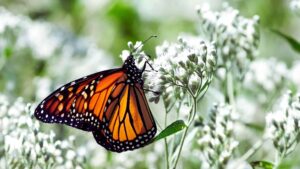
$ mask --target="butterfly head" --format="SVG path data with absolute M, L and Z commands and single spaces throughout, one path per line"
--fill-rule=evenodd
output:
M 128 83 L 132 85 L 135 83 L 139 83 L 139 84 L 143 85 L 142 74 L 142 70 L 141 70 L 137 67 L 135 63 L 135 58 L 134 60 L 133 55 L 129 55 L 127 59 L 125 61 L 123 65 L 123 69 L 125 70 L 126 74 L 128 77 L 128 79 L 126 83 Z

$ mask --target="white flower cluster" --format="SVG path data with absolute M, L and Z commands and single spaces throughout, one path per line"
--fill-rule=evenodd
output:
M 0 149 L 0 168 L 27 168 L 31 165 L 31 168 L 70 168 L 68 169 L 74 168 L 78 169 L 83 168 L 84 157 L 79 155 L 73 148 L 74 137 L 71 136 L 68 140 L 60 141 L 55 141 L 55 135 L 51 130 L 49 134 L 39 131 L 39 122 L 32 119 L 32 115 L 30 113 L 30 106 L 25 104 L 20 97 L 14 104 L 9 104 L 7 96 L 0 94 L 0 128 L 1 132 L 0 137 L 0 144 L 2 145 Z
M 300 70 L 300 62 L 299 60 L 294 62 L 293 61 L 293 66 L 291 67 L 289 72 L 286 74 L 289 76 L 289 80 L 295 84 L 295 86 L 296 86 L 300 87 L 300 78 L 299 74 Z
M 115 161 L 112 167 L 113 168 L 125 169 L 128 168 L 151 168 L 153 169 L 158 168 L 162 168 L 161 164 L 165 163 L 163 158 L 161 158 L 164 153 L 164 149 L 162 144 L 155 144 L 150 150 L 152 151 L 138 150 L 138 151 L 122 153 L 115 156 L 114 157 L 114 161 Z
M 159 45 L 156 49 L 157 58 L 151 63 L 155 71 L 150 71 L 146 73 L 146 80 L 148 81 L 147 84 L 151 90 L 163 92 L 163 99 L 167 108 L 171 100 L 178 99 L 183 97 L 187 91 L 188 91 L 195 96 L 198 96 L 202 91 L 207 89 L 211 81 L 213 73 L 216 68 L 217 62 L 217 58 L 214 45 L 210 42 L 205 41 L 199 37 L 187 36 L 178 37 L 178 42 L 176 43 L 164 42 L 160 47 Z M 155 100 L 156 95 L 153 95 L 153 99 Z
M 125 61 L 130 54 L 135 58 L 135 61 L 138 68 L 142 69 L 142 68 L 144 65 L 145 61 L 149 60 L 149 56 L 142 50 L 144 44 L 140 41 L 137 41 L 134 45 L 132 42 L 128 42 L 128 46 L 129 50 L 123 50 L 120 56 L 123 62 L 124 61 Z
M 244 83 L 246 87 L 250 89 L 253 88 L 253 85 L 257 85 L 257 87 L 261 88 L 266 91 L 270 92 L 277 89 L 283 82 L 287 77 L 288 79 L 287 75 L 289 75 L 288 71 L 289 71 L 285 63 L 279 61 L 274 58 L 269 58 L 271 59 L 259 59 L 252 62 L 249 67 L 249 71 L 247 73 L 245 77 Z
M 109 152 L 98 144 L 91 138 L 87 143 L 82 145 L 79 149 L 80 151 L 84 151 L 89 159 L 89 163 L 91 168 L 113 168 L 117 169 L 140 168 L 162 168 L 161 164 L 165 163 L 164 162 L 164 158 L 160 158 L 163 156 L 164 152 L 163 144 L 153 144 L 148 146 L 144 148 L 133 151 L 129 151 L 121 153 L 113 153 Z
M 218 12 L 211 11 L 207 6 L 199 7 L 197 9 L 198 14 L 199 14 L 202 21 L 201 27 L 203 30 L 205 35 L 208 35 L 210 39 L 216 43 L 219 62 L 218 63 L 223 66 L 227 68 L 233 68 L 238 71 L 237 73 L 243 75 L 250 61 L 257 55 L 258 51 L 259 34 L 258 27 L 259 17 L 255 15 L 252 19 L 248 19 L 240 15 L 238 10 L 234 9 L 230 7 L 225 3 L 222 11 Z
M 238 143 L 232 136 L 233 128 L 233 123 L 232 110 L 229 105 L 224 105 L 216 104 L 211 111 L 210 118 L 207 124 L 200 128 L 200 134 L 201 138 L 198 140 L 198 144 L 199 144 L 203 155 L 200 159 L 204 162 L 203 164 L 203 168 L 225 168 L 228 162 L 232 155 L 235 148 L 237 147 Z
M 290 3 L 290 9 L 296 14 L 300 16 L 300 0 L 291 0 Z
M 15 78 L 4 79 L 4 80 L 0 82 L 1 86 L 10 86 L 10 89 L 5 89 L 8 91 L 13 92 L 19 89 L 30 88 L 26 91 L 26 95 L 23 93 L 17 93 L 27 97 L 27 96 L 32 97 L 28 92 L 39 90 L 41 84 L 47 82 L 49 87 L 53 85 L 53 82 L 48 79 L 36 77 L 37 74 L 46 75 L 56 81 L 55 84 L 72 80 L 81 76 L 96 72 L 97 71 L 111 67 L 112 63 L 111 57 L 101 50 L 93 43 L 81 38 L 77 38 L 73 35 L 57 27 L 46 22 L 36 21 L 32 21 L 27 17 L 15 15 L 3 8 L 0 8 L 0 56 L 4 55 L 6 57 L 0 57 L 0 68 L 2 76 L 7 72 L 10 72 L 9 78 L 10 77 L 15 74 Z M 32 86 L 27 84 L 34 80 L 37 89 L 31 89 Z M 15 67 L 7 67 L 5 63 L 9 61 L 14 63 Z M 39 98 L 47 96 L 38 92 L 36 97 Z M 10 84 L 3 84 L 1 83 L 9 83 Z M 43 81 L 39 82 L 41 78 Z M 48 94 L 42 91 L 40 92 Z
M 264 91 L 268 93 L 275 90 L 280 91 L 278 90 L 285 89 L 285 84 L 287 84 L 291 85 L 296 87 L 295 88 L 299 89 L 300 83 L 300 78 L 299 74 L 300 68 L 300 62 L 298 61 L 293 62 L 293 64 L 289 69 L 287 65 L 287 64 L 282 61 L 278 60 L 273 57 L 272 58 L 264 59 L 258 59 L 254 61 L 250 64 L 248 72 L 245 75 L 244 81 L 243 82 L 245 87 L 250 90 L 256 90 L 255 92 L 259 92 Z M 268 98 L 264 98 L 265 101 Z M 258 88 L 259 91 L 257 91 Z
M 136 64 L 141 69 L 147 60 L 153 68 L 147 65 L 145 73 L 145 87 L 153 91 L 150 101 L 158 101 L 159 93 L 164 91 L 163 97 L 165 101 L 174 98 L 182 98 L 184 94 L 182 88 L 187 88 L 194 94 L 199 94 L 200 89 L 207 88 L 212 79 L 213 72 L 216 68 L 217 60 L 215 49 L 213 44 L 198 37 L 188 36 L 186 35 L 182 37 L 179 37 L 177 43 L 173 43 L 165 42 L 156 48 L 157 58 L 151 61 L 148 56 L 142 49 L 143 44 L 140 41 L 135 44 L 129 41 L 128 45 L 130 50 L 124 50 L 120 56 L 123 61 L 130 55 L 130 51 L 136 60 Z
M 51 26 L 45 23 L 32 22 L 27 18 L 22 16 L 18 16 L 14 15 L 3 8 L 0 8 L 0 14 L 1 18 L 0 25 L 0 34 L 5 37 L 5 36 L 8 38 L 1 38 L 0 49 L 1 51 L 9 47 L 13 47 L 17 49 L 22 48 L 31 48 L 32 51 L 37 59 L 45 59 L 51 56 L 54 52 L 59 46 L 61 42 L 59 36 L 52 36 L 52 30 Z M 16 46 L 10 46 L 14 44 Z M 11 40 L 13 41 L 6 41 Z
M 50 24 L 45 22 L 33 21 L 26 17 L 22 16 L 15 15 L 3 8 L 0 8 L 0 17 L 2 18 L 0 22 L 0 51 L 2 51 L 7 47 L 13 47 L 10 41 L 14 40 L 15 47 L 16 50 L 21 50 L 27 48 L 29 48 L 34 58 L 44 60 L 57 55 L 63 55 L 64 57 L 73 56 L 84 56 L 88 57 L 99 58 L 99 55 L 104 55 L 103 51 L 96 49 L 95 44 L 91 44 L 87 41 L 83 39 L 75 39 L 71 34 L 64 31 Z M 13 37 L 3 38 L 1 36 L 13 36 Z M 14 37 L 17 39 L 11 39 Z
M 267 126 L 266 135 L 267 137 L 272 139 L 274 145 L 278 152 L 284 157 L 294 151 L 297 144 L 298 144 L 300 135 L 300 94 L 294 99 L 292 94 L 289 90 L 282 98 L 278 107 L 274 111 L 269 113 L 266 117 L 266 128 Z

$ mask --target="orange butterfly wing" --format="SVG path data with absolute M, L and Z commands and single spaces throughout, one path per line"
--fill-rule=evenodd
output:
M 157 129 L 142 87 L 143 83 L 141 79 L 141 74 L 135 66 L 132 58 L 130 56 L 124 63 L 125 67 L 99 72 L 74 81 L 63 86 L 55 91 L 39 104 L 35 111 L 35 117 L 40 120 L 47 123 L 62 123 L 80 129 L 87 131 L 92 131 L 95 138 L 98 143 L 107 149 L 112 151 L 119 152 L 136 149 L 147 145 L 154 136 Z M 133 82 L 131 81 L 136 77 L 138 79 Z
M 154 136 L 156 132 L 156 126 L 145 96 L 144 92 L 140 84 L 136 84 L 132 85 L 128 84 L 118 84 L 113 90 L 108 100 L 103 120 L 105 124 L 103 130 L 104 131 L 94 131 L 93 133 L 95 138 L 99 144 L 103 143 L 102 139 L 104 134 L 110 144 L 106 148 L 112 151 L 120 152 L 129 150 L 133 150 L 147 145 Z
M 58 89 L 51 94 L 43 101 L 38 105 L 35 111 L 35 117 L 40 120 L 46 123 L 59 123 L 66 124 L 73 127 L 87 131 L 92 131 L 100 129 L 102 124 L 101 119 L 103 112 L 103 106 L 106 102 L 107 98 L 103 96 L 109 95 L 114 84 L 123 80 L 122 76 L 126 74 L 120 69 L 113 69 L 96 73 L 83 78 L 78 79 L 63 86 Z

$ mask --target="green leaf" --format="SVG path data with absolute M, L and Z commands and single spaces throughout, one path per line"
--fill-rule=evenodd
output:
M 263 132 L 265 128 L 264 127 L 264 126 L 258 124 L 252 123 L 244 123 L 244 125 L 252 129 L 257 131 L 258 132 Z
M 11 47 L 8 47 L 4 48 L 3 52 L 5 57 L 8 58 L 10 58 L 11 57 L 13 53 L 13 49 Z
M 265 169 L 273 169 L 274 165 L 270 162 L 266 161 L 253 161 L 255 162 L 251 162 L 250 165 L 254 168 L 259 167 Z
M 271 31 L 278 35 L 287 41 L 292 48 L 297 52 L 300 53 L 300 42 L 299 42 L 290 36 L 283 33 L 277 30 L 272 29 Z
M 157 141 L 164 138 L 174 134 L 180 131 L 186 127 L 187 127 L 184 122 L 183 120 L 178 120 L 174 122 L 168 126 L 162 131 L 154 138 L 154 141 Z

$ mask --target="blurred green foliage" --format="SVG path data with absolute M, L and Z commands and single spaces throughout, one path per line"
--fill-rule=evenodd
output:
M 198 17 L 194 9 L 190 9 L 186 11 L 182 11 L 180 6 L 173 10 L 178 14 L 175 19 L 166 14 L 172 9 L 165 8 L 165 10 L 159 17 L 147 16 L 143 13 L 142 8 L 143 3 L 136 0 L 96 0 L 74 0 L 70 1 L 62 0 L 34 0 L 30 1 L 24 0 L 1 0 L 0 5 L 13 13 L 28 16 L 34 21 L 45 21 L 57 26 L 68 33 L 61 32 L 61 35 L 78 37 L 84 39 L 88 39 L 96 43 L 97 47 L 111 54 L 113 57 L 114 64 L 119 66 L 123 63 L 119 57 L 122 50 L 127 49 L 127 41 L 141 41 L 146 39 L 152 35 L 158 35 L 158 38 L 152 40 L 147 43 L 144 48 L 147 53 L 155 58 L 155 46 L 162 44 L 164 40 L 174 40 L 180 33 L 185 32 L 192 34 L 197 34 L 199 23 Z M 276 56 L 278 60 L 285 62 L 289 66 L 293 65 L 295 59 L 299 58 L 299 54 L 292 50 L 285 41 L 270 31 L 272 28 L 288 34 L 296 40 L 299 35 L 299 25 L 292 22 L 297 19 L 289 10 L 288 4 L 286 0 L 254 0 L 250 1 L 240 0 L 228 0 L 229 4 L 238 9 L 243 16 L 250 17 L 254 15 L 259 15 L 260 19 L 261 40 L 260 45 L 260 57 L 268 58 L 272 56 Z M 7 29 L 5 33 L 0 35 L 2 39 L 11 39 L 3 50 L 0 56 L 0 92 L 14 98 L 21 96 L 28 101 L 37 101 L 33 93 L 37 90 L 33 86 L 33 78 L 37 76 L 42 76 L 47 75 L 49 65 L 61 60 L 40 60 L 32 57 L 32 51 L 27 50 L 15 51 L 15 34 L 11 30 Z M 246 95 L 257 99 L 257 93 L 264 94 L 273 97 L 266 104 L 260 107 L 266 107 L 268 112 L 277 97 L 278 99 L 280 93 L 277 90 L 270 94 L 262 91 L 255 91 L 249 90 Z M 78 131 L 61 126 L 59 127 L 49 127 L 57 133 L 57 138 L 63 139 L 67 135 Z M 259 124 L 249 123 L 243 124 L 259 135 L 263 132 L 263 124 L 259 120 Z M 288 159 L 282 164 L 281 168 L 287 168 L 297 165 L 300 161 L 295 161 L 296 157 L 292 157 L 292 159 Z M 187 167 L 194 168 L 198 165 L 199 159 L 181 159 L 188 162 L 193 161 Z M 291 84 L 281 84 L 275 87 L 281 91 L 283 86 L 287 86 L 295 92 L 298 86 L 288 86 Z M 251 146 L 248 140 L 240 142 L 245 145 L 239 148 L 244 152 Z M 219 9 L 223 1 L 217 0 L 210 3 L 214 8 Z M 106 154 L 107 163 L 112 163 L 113 156 L 110 152 Z M 189 1 L 193 8 L 201 2 L 195 0 Z M 142 161 L 134 165 L 145 168 L 145 163 Z M 76 141 L 82 144 L 86 144 L 86 138 Z M 192 13 L 193 17 L 184 16 L 184 13 Z M 54 83 L 61 82 L 60 79 L 52 79 Z M 155 11 L 162 8 L 154 8 L 152 12 L 154 13 L 162 11 Z M 87 51 L 83 51 L 80 57 L 84 57 Z M 11 88 L 10 82 L 14 82 L 13 91 Z M 159 159 L 159 164 L 163 164 L 164 159 Z M 64 82 L 68 81 L 68 72 L 66 76 Z M 67 38 L 68 41 L 76 41 L 71 38 Z M 98 62 L 99 67 L 104 63 Z M 76 71 L 75 67 L 69 71 Z M 78 136 L 84 133 L 77 132 Z M 58 86 L 50 86 L 53 89 Z M 87 165 L 92 164 L 88 160 Z M 89 169 L 93 166 L 85 166 Z M 78 50 L 82 46 L 77 46 Z M 4 64 L 1 65 L 2 60 Z
M 271 0 L 263 0 L 265 1 L 257 0 L 248 1 L 238 0 L 231 0 L 232 4 L 230 4 L 234 6 L 241 11 L 242 14 L 249 17 L 255 15 L 259 15 L 261 20 L 261 26 L 266 28 L 279 27 L 285 26 L 289 21 L 289 15 L 288 10 L 289 10 L 287 5 L 286 0 L 275 0 L 277 1 Z
M 139 7 L 137 1 L 121 0 L 103 1 L 99 7 L 91 11 L 86 5 L 89 1 L 85 2 L 81 0 L 66 1 L 62 0 L 54 0 L 50 1 L 46 0 L 42 2 L 38 1 L 33 1 L 29 2 L 24 0 L 17 0 L 13 1 L 7 0 L 2 0 L 1 5 L 16 13 L 29 16 L 33 19 L 44 20 L 55 23 L 68 30 L 76 34 L 88 37 L 97 42 L 99 47 L 112 53 L 115 57 L 119 55 L 122 49 L 126 48 L 126 43 L 129 41 L 143 40 L 152 35 L 158 35 L 158 38 L 149 42 L 145 47 L 146 50 L 151 56 L 154 55 L 154 46 L 161 44 L 163 40 L 172 40 L 181 32 L 196 32 L 196 25 L 192 18 L 182 17 L 171 20 L 167 17 L 159 20 L 153 19 L 143 19 L 138 11 Z M 237 0 L 230 0 L 229 4 L 239 9 L 243 16 L 248 16 L 259 15 L 261 19 L 261 26 L 264 28 L 276 28 L 277 30 L 286 29 L 292 29 L 290 23 L 291 15 L 288 11 L 287 3 L 283 0 L 276 0 L 276 4 L 273 0 L 255 0 L 251 1 Z M 276 39 L 277 38 L 267 33 L 262 41 L 262 53 L 266 55 L 273 55 L 272 49 L 278 47 Z M 271 47 L 268 39 L 273 40 L 275 38 L 275 42 Z M 217 9 L 221 4 L 221 0 L 219 3 L 213 4 Z M 200 2 L 195 1 L 191 1 L 195 5 Z M 121 64 L 121 62 L 118 58 L 116 63 Z M 268 43 L 268 48 L 263 47 Z M 290 51 L 292 59 L 294 55 Z M 189 13 L 194 11 L 185 11 Z
M 146 20 L 141 17 L 137 9 L 138 5 L 135 5 L 135 1 L 121 0 L 104 1 L 102 6 L 94 11 L 89 11 L 82 0 L 66 1 L 62 0 L 44 1 L 44 3 L 40 3 L 37 1 L 28 2 L 20 0 L 15 1 L 3 0 L 2 5 L 11 11 L 15 12 L 16 14 L 27 15 L 36 20 L 43 20 L 54 23 L 74 33 L 75 34 L 90 37 L 98 43 L 99 47 L 112 53 L 116 58 L 124 48 L 126 48 L 128 41 L 141 41 L 146 39 L 152 35 L 158 35 L 157 39 L 148 42 L 145 46 L 146 51 L 152 56 L 155 49 L 152 47 L 160 44 L 163 40 L 174 39 L 181 32 L 196 32 L 195 23 L 188 18 L 179 18 L 175 20 L 162 20 Z M 116 63 L 121 64 L 120 59 Z

